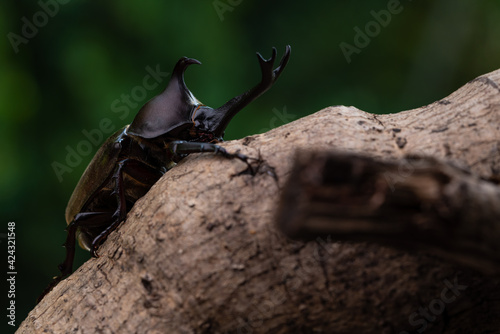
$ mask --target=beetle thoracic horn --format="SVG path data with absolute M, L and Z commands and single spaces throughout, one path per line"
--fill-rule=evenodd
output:
M 190 118 L 191 113 L 197 106 L 201 104 L 188 89 L 184 81 L 184 73 L 187 67 L 192 64 L 202 64 L 198 60 L 190 58 L 184 57 L 179 60 L 175 66 L 169 83 L 163 92 L 146 103 L 140 110 L 128 130 L 129 133 L 145 138 L 153 138 L 164 134 L 174 129 L 191 123 Z

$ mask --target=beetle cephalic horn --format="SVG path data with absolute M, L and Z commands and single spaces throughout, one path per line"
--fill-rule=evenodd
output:
M 232 99 L 222 106 L 216 109 L 214 114 L 216 115 L 213 120 L 213 124 L 217 126 L 211 129 L 215 136 L 222 137 L 225 129 L 233 117 L 241 110 L 251 102 L 267 91 L 276 81 L 279 77 L 287 64 L 291 53 L 291 47 L 287 45 L 283 56 L 278 67 L 273 69 L 277 54 L 277 50 L 273 46 L 271 58 L 267 59 L 263 58 L 261 54 L 257 52 L 257 57 L 260 65 L 262 77 L 261 82 L 248 91 Z
M 178 127 L 188 124 L 192 124 L 190 117 L 192 110 L 201 104 L 188 89 L 184 81 L 184 73 L 187 67 L 192 64 L 202 64 L 198 60 L 186 57 L 182 57 L 175 66 L 169 83 L 163 92 L 146 103 L 140 110 L 128 130 L 129 133 L 145 138 L 153 138 L 164 134 Z

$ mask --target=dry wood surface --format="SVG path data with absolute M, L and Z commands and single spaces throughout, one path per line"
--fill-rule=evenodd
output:
M 100 257 L 91 259 L 58 285 L 30 313 L 16 333 L 336 333 L 496 333 L 500 331 L 500 292 L 499 279 L 424 251 L 408 251 L 372 243 L 336 240 L 327 234 L 309 241 L 295 241 L 288 238 L 277 228 L 276 219 L 280 195 L 290 175 L 297 150 L 306 151 L 351 153 L 379 160 L 401 161 L 412 155 L 432 157 L 470 171 L 471 175 L 486 180 L 494 179 L 500 172 L 500 69 L 473 80 L 446 98 L 424 107 L 389 115 L 374 115 L 355 108 L 342 106 L 330 107 L 268 132 L 225 143 L 227 150 L 240 152 L 260 160 L 254 162 L 255 174 L 241 173 L 246 168 L 244 163 L 204 154 L 191 155 L 166 174 L 133 208 L 127 218 L 99 249 Z

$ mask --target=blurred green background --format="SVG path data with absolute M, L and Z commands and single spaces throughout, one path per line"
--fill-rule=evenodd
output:
M 273 88 L 235 117 L 226 132 L 226 140 L 240 138 L 278 126 L 331 105 L 352 105 L 372 113 L 390 113 L 422 106 L 444 97 L 475 77 L 500 68 L 500 2 L 455 0 L 403 1 L 397 6 L 397 1 L 247 1 L 243 0 L 179 1 L 175 2 L 114 0 L 103 2 L 69 0 L 11 1 L 0 3 L 0 27 L 3 38 L 0 44 L 0 147 L 1 245 L 6 255 L 7 222 L 16 222 L 16 326 L 20 323 L 35 304 L 35 300 L 57 271 L 57 265 L 64 257 L 65 206 L 79 178 L 98 146 L 92 144 L 91 149 L 73 169 L 57 176 L 53 166 L 54 161 L 66 165 L 67 150 L 88 149 L 82 142 L 89 142 L 84 133 L 99 128 L 101 120 L 106 119 L 116 129 L 130 122 L 141 105 L 161 91 L 167 82 L 167 77 L 153 90 L 141 90 L 148 66 L 169 73 L 180 56 L 199 59 L 204 65 L 191 67 L 186 73 L 186 82 L 198 99 L 215 108 L 256 84 L 261 78 L 255 51 L 270 57 L 272 46 L 276 46 L 280 58 L 286 44 L 292 45 L 292 55 L 286 70 Z M 130 95 L 136 107 L 130 107 L 128 115 L 115 112 L 123 94 Z M 90 256 L 80 249 L 77 266 Z M 1 333 L 12 331 L 3 317 Z M 352 52 L 347 58 L 340 45 L 348 45 Z

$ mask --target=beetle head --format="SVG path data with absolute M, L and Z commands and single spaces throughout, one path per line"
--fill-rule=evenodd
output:
M 152 138 L 160 136 L 179 128 L 192 124 L 191 115 L 194 109 L 201 104 L 188 89 L 184 81 L 184 73 L 187 67 L 192 64 L 201 64 L 198 60 L 186 57 L 182 57 L 175 66 L 169 83 L 163 92 L 149 101 L 142 107 L 129 127 L 128 132 L 144 138 Z
M 184 80 L 184 73 L 187 67 L 192 64 L 202 64 L 197 60 L 184 57 L 179 60 L 174 68 L 169 84 L 163 92 L 145 104 L 141 109 L 128 129 L 129 133 L 145 138 L 153 138 L 165 135 L 170 138 L 183 139 L 187 138 L 195 140 L 209 134 L 208 138 L 222 139 L 225 129 L 233 117 L 248 104 L 260 96 L 272 86 L 281 74 L 287 63 L 290 55 L 290 46 L 286 46 L 285 53 L 278 67 L 273 69 L 277 52 L 274 47 L 271 58 L 265 59 L 257 52 L 258 59 L 261 69 L 262 77 L 261 82 L 246 92 L 230 100 L 216 110 L 204 105 L 196 99 L 186 86 Z
M 225 129 L 227 125 L 234 115 L 227 114 L 220 111 L 220 110 L 211 108 L 203 105 L 195 110 L 193 114 L 192 119 L 194 123 L 195 128 L 203 132 L 213 134 L 216 139 L 221 140 L 223 139 Z
M 165 90 L 160 94 L 149 101 L 142 107 L 129 127 L 127 132 L 145 138 L 154 138 L 162 135 L 169 134 L 173 136 L 178 136 L 181 131 L 186 131 L 194 125 L 198 131 L 213 134 L 215 138 L 222 139 L 225 128 L 234 114 L 217 109 L 217 110 L 204 105 L 196 99 L 187 87 L 184 81 L 184 73 L 188 66 L 192 64 L 202 64 L 198 60 L 190 58 L 184 57 L 179 60 L 175 66 L 170 80 Z

